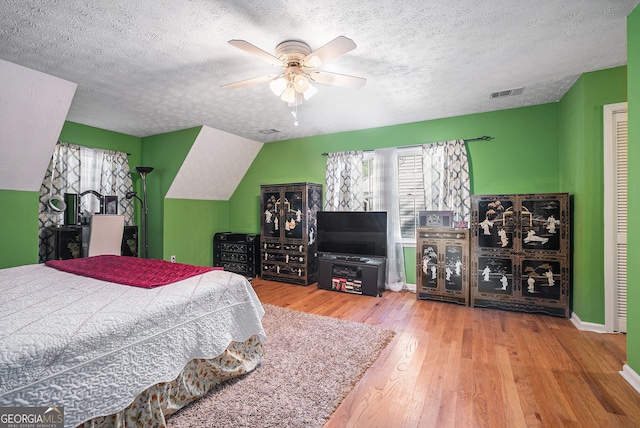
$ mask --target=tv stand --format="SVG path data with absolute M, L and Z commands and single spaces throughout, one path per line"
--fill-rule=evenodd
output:
M 346 256 L 335 256 L 336 261 L 337 260 L 344 261 L 356 262 L 365 263 L 369 261 L 369 259 L 364 257 L 358 257 L 352 256 L 354 257 Z
M 318 288 L 354 294 L 358 294 L 370 296 L 381 296 L 385 286 L 386 268 L 386 258 L 376 257 L 366 257 L 335 255 L 326 254 L 319 257 Z

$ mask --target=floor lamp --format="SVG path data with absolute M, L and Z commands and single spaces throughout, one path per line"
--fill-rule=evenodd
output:
M 142 201 L 137 195 L 136 192 L 126 192 L 126 198 L 130 199 L 134 197 L 141 201 L 142 207 L 142 227 L 144 236 L 142 258 L 149 258 L 148 231 L 148 211 L 147 200 L 146 179 L 146 175 L 151 172 L 155 168 L 146 166 L 138 166 L 134 167 L 134 171 L 140 174 L 142 179 L 143 191 L 143 197 Z

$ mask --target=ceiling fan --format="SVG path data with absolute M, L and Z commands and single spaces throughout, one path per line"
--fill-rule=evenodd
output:
M 364 78 L 322 71 L 318 69 L 323 64 L 356 48 L 356 44 L 350 38 L 339 36 L 313 52 L 304 41 L 294 40 L 287 40 L 277 45 L 274 56 L 244 40 L 229 40 L 229 44 L 246 52 L 274 66 L 285 69 L 281 74 L 271 74 L 224 85 L 222 87 L 231 89 L 270 81 L 270 87 L 272 91 L 290 106 L 296 106 L 302 103 L 303 99 L 308 99 L 318 91 L 311 83 L 318 83 L 344 87 L 360 88 L 367 82 Z

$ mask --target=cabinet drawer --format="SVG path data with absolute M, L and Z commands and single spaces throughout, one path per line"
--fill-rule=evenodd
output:
M 282 244 L 279 242 L 264 242 L 262 246 L 263 250 L 278 250 L 282 249 Z
M 304 245 L 300 244 L 293 244 L 289 243 L 291 244 L 284 244 L 283 247 L 285 251 L 291 252 L 304 253 L 306 249 Z
M 220 249 L 222 252 L 245 253 L 249 252 L 250 248 L 247 244 L 243 243 L 221 243 L 220 245 Z
M 269 252 L 263 251 L 261 257 L 262 261 L 274 261 L 281 262 L 286 264 L 293 263 L 293 264 L 297 263 L 304 264 L 306 259 L 304 254 L 292 254 L 281 252 Z
M 248 256 L 247 254 L 237 253 L 228 253 L 224 252 L 219 256 L 221 256 L 221 260 L 224 262 L 237 262 L 246 263 L 248 260 Z
M 282 275 L 297 277 L 303 277 L 307 274 L 304 266 L 294 266 L 278 263 L 273 263 L 263 262 L 262 267 L 262 271 L 263 275 L 267 274 Z
M 239 263 L 223 263 L 223 267 L 225 271 L 235 272 L 236 273 L 245 274 L 252 273 L 251 271 L 250 273 L 250 268 L 247 264 Z

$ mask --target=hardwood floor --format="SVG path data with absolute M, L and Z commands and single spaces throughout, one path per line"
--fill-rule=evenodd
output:
M 397 332 L 395 337 L 326 423 L 324 428 L 343 427 L 563 427 L 640 427 L 640 394 L 618 374 L 626 360 L 626 335 L 584 332 L 577 330 L 569 320 L 547 316 L 468 307 L 447 303 L 417 300 L 415 294 L 387 292 L 380 298 L 345 294 L 318 289 L 315 285 L 306 287 L 255 279 L 252 284 L 262 302 L 301 311 L 384 326 Z

